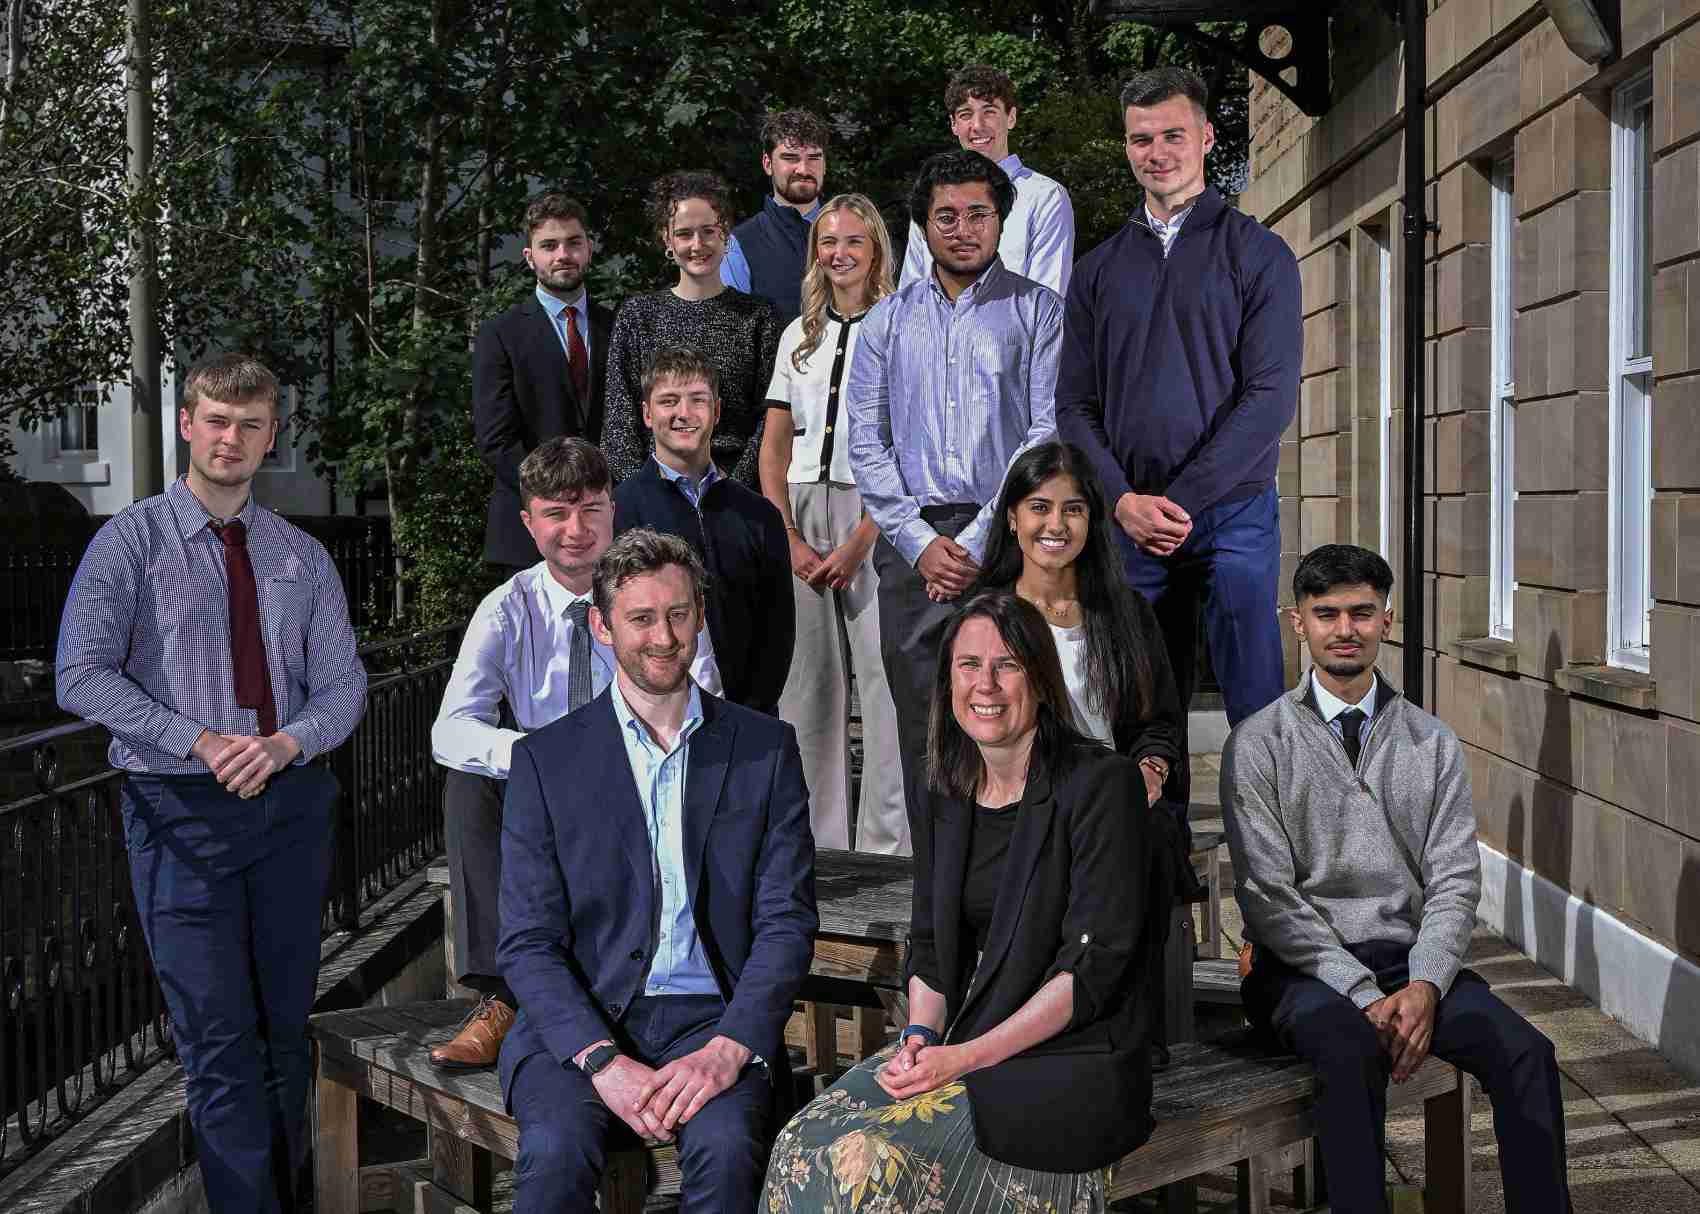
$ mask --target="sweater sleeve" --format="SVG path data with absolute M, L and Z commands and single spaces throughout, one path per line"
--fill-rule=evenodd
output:
M 1303 351 L 1302 308 L 1299 272 L 1292 252 L 1280 238 L 1263 230 L 1262 247 L 1254 251 L 1262 260 L 1247 289 L 1234 363 L 1240 368 L 1241 392 L 1224 422 L 1169 486 L 1166 496 L 1194 516 L 1220 499 L 1266 451 L 1277 444 L 1296 413 Z
M 762 402 L 775 365 L 779 340 L 782 328 L 776 311 L 771 302 L 759 298 L 753 327 L 751 356 L 753 362 L 747 388 L 751 411 L 757 420 L 732 473 L 734 478 L 760 492 L 758 469 L 760 450 L 765 430 L 766 410 Z
M 1435 799 L 1420 866 L 1424 890 L 1424 902 L 1417 938 L 1408 956 L 1410 980 L 1422 979 L 1433 983 L 1444 998 L 1462 964 L 1474 925 L 1475 913 L 1480 894 L 1480 861 L 1468 774 L 1457 738 L 1449 729 L 1442 734 L 1436 761 Z
M 1081 448 L 1096 472 L 1112 511 L 1120 498 L 1132 490 L 1128 477 L 1110 442 L 1105 423 L 1105 410 L 1095 354 L 1097 334 L 1096 257 L 1089 256 L 1087 263 L 1072 275 L 1065 302 L 1063 331 L 1055 393 L 1056 424 L 1060 438 Z
M 1261 740 L 1246 741 L 1237 730 L 1224 745 L 1220 779 L 1225 828 L 1236 880 L 1235 892 L 1248 932 L 1258 947 L 1270 948 L 1282 962 L 1321 981 L 1363 1008 L 1383 997 L 1372 972 L 1352 955 L 1336 932 L 1298 891 L 1294 851 L 1281 819 L 1273 758 Z
M 640 298 L 627 301 L 617 314 L 610 338 L 606 374 L 603 447 L 615 482 L 622 481 L 637 471 L 648 454 L 648 437 L 643 425 L 640 383 L 643 356 L 640 325 L 637 314 L 642 306 Z

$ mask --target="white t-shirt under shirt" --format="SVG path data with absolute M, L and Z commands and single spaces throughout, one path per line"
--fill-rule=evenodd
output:
M 1103 717 L 1092 711 L 1089 701 L 1085 664 L 1086 658 L 1086 631 L 1084 625 L 1068 628 L 1050 625 L 1078 729 L 1082 732 L 1113 747 L 1114 741 L 1110 723 Z
M 794 319 L 782 334 L 767 397 L 768 407 L 790 409 L 793 425 L 792 457 L 787 476 L 788 483 L 814 483 L 829 481 L 845 485 L 855 484 L 850 464 L 847 419 L 841 405 L 849 368 L 857 346 L 861 315 L 846 319 L 828 307 L 820 342 L 797 370 L 792 357 L 804 340 L 803 318 Z

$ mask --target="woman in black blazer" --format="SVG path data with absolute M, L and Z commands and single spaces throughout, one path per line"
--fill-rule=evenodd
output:
M 953 618 L 942 640 L 931 718 L 929 757 L 934 819 L 930 847 L 916 855 L 909 968 L 910 1020 L 898 1043 L 858 1066 L 795 1117 L 778 1138 L 768 1171 L 764 1211 L 848 1210 L 876 1197 L 882 1210 L 993 1214 L 1048 1208 L 1074 1213 L 1105 1209 L 1105 1168 L 1146 1140 L 1151 1130 L 1148 1007 L 1138 988 L 1149 865 L 1145 790 L 1137 765 L 1077 732 L 1054 645 L 1039 610 L 1010 592 L 974 595 Z

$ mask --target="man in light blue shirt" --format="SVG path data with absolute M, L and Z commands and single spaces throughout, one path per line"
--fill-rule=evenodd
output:
M 1062 306 L 1057 293 L 1004 267 L 998 253 L 1001 225 L 1013 206 L 1014 188 L 999 166 L 975 152 L 956 151 L 929 158 L 910 197 L 911 213 L 924 218 L 934 264 L 929 275 L 884 298 L 867 313 L 846 388 L 850 463 L 864 505 L 882 533 L 874 551 L 885 667 L 898 714 L 906 795 L 917 852 L 929 823 L 925 761 L 928 708 L 939 639 L 956 600 L 977 577 L 1004 474 L 1019 452 L 1054 435 L 1054 393 L 1062 336 Z

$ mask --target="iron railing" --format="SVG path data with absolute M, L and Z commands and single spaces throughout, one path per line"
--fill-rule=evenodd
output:
M 0 1176 L 171 1050 L 167 1017 L 133 904 L 119 794 L 123 774 L 107 765 L 104 728 L 75 721 L 0 744 Z M 370 677 L 366 714 L 350 739 L 324 758 L 342 783 L 335 821 L 333 875 L 324 915 L 326 932 L 357 930 L 363 909 L 442 850 L 441 771 L 431 760 L 429 733 L 462 631 L 452 625 L 361 649 Z
M 53 659 L 58 628 L 73 577 L 94 531 L 104 519 L 90 519 L 90 532 L 82 539 L 48 543 L 24 543 L 0 539 L 0 660 Z M 396 582 L 396 555 L 388 518 L 376 516 L 288 516 L 288 520 L 321 541 L 330 553 L 343 585 L 354 627 L 361 632 L 385 627 L 392 614 Z

